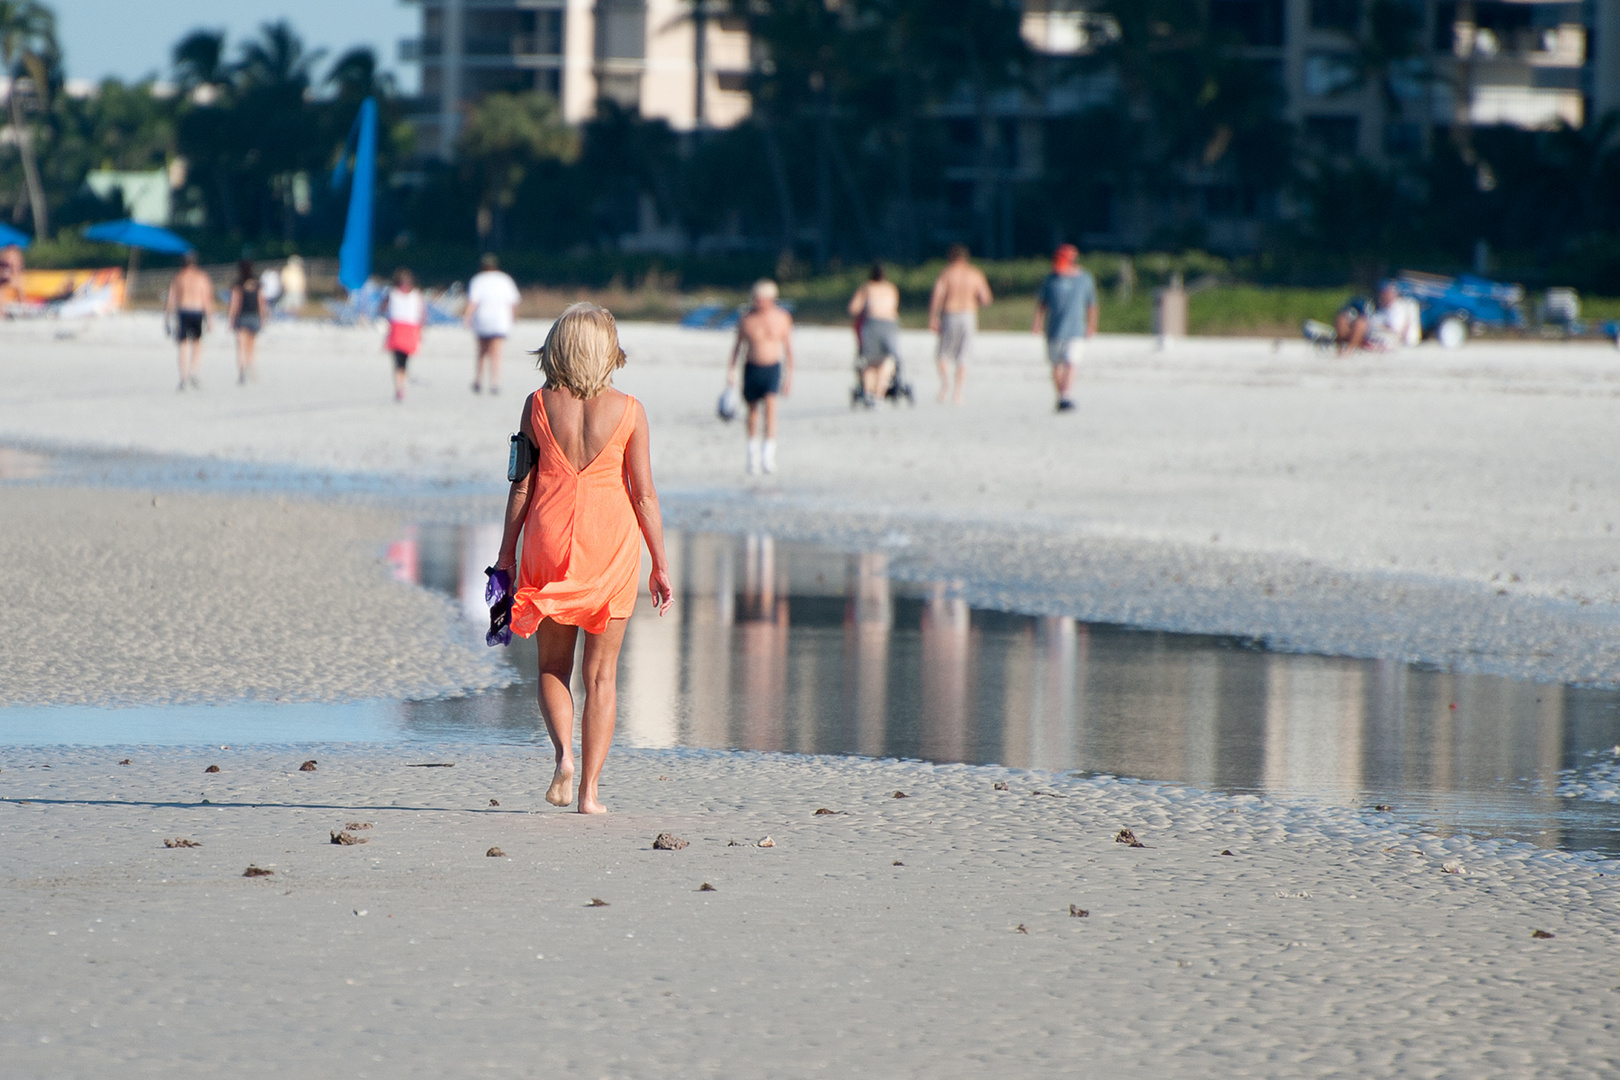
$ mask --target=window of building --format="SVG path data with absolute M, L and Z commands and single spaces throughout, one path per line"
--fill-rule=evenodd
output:
M 1323 150 L 1332 154 L 1355 154 L 1359 148 L 1360 120 L 1358 116 L 1310 116 L 1305 119 L 1304 126 L 1307 138 Z
M 1422 124 L 1410 122 L 1386 123 L 1384 130 L 1384 149 L 1386 154 L 1397 157 L 1420 155 L 1423 149 L 1424 137 Z
M 523 93 L 535 87 L 534 71 L 510 67 L 470 67 L 463 72 L 462 95 L 468 99 L 475 99 L 491 93 Z
M 749 91 L 749 75 L 745 72 L 719 72 L 716 76 L 718 87 L 721 91 L 735 93 L 745 93 Z
M 1354 57 L 1348 53 L 1328 52 L 1310 52 L 1304 57 L 1303 84 L 1306 95 L 1313 97 L 1330 97 L 1354 88 L 1359 80 Z
M 1258 47 L 1278 47 L 1284 43 L 1284 0 L 1210 0 L 1210 25 L 1215 31 L 1234 33 L 1247 45 Z
M 597 59 L 644 59 L 645 47 L 647 14 L 644 0 L 598 0 L 595 11 Z
M 1326 30 L 1335 30 L 1354 35 L 1360 30 L 1362 16 L 1363 0 L 1310 0 L 1310 24 L 1313 29 Z

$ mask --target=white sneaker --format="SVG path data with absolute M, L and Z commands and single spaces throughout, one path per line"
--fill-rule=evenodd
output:
M 764 441 L 762 464 L 764 473 L 770 474 L 776 472 L 776 441 L 773 439 Z
M 749 475 L 757 475 L 761 472 L 762 464 L 762 447 L 760 442 L 756 440 L 751 440 L 748 444 L 747 471 Z

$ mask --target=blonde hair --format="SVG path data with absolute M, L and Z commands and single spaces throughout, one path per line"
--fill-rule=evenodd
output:
M 752 287 L 752 297 L 755 303 L 760 303 L 777 300 L 779 294 L 779 289 L 776 283 L 769 279 L 759 279 Z
M 626 356 L 619 344 L 614 317 L 607 309 L 586 301 L 571 304 L 553 324 L 542 347 L 533 354 L 538 356 L 538 366 L 545 376 L 547 388 L 566 390 L 581 400 L 592 399 L 610 386 L 613 372 L 625 364 Z

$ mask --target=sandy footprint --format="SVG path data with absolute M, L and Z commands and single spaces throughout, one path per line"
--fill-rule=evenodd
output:
M 545 795 L 546 801 L 552 805 L 561 806 L 568 806 L 573 800 L 573 788 L 574 772 L 572 767 L 559 764 L 556 769 L 553 780 Z

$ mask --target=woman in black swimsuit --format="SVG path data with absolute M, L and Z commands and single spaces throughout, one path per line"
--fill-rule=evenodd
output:
M 262 294 L 259 281 L 250 260 L 244 259 L 239 262 L 239 279 L 231 293 L 229 321 L 236 334 L 239 384 L 245 384 L 251 376 L 256 382 L 256 337 L 268 315 L 268 306 Z

